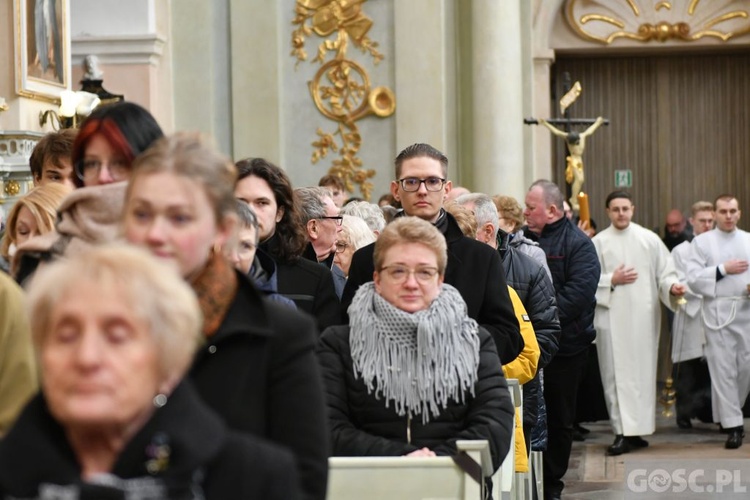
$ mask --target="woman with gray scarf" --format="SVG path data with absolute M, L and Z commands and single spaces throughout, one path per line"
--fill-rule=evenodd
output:
M 317 351 L 325 379 L 333 454 L 339 456 L 430 456 L 455 454 L 457 439 L 483 439 L 489 441 L 494 468 L 499 467 L 509 449 L 514 412 L 495 346 L 489 334 L 467 315 L 465 302 L 455 288 L 443 283 L 447 259 L 446 240 L 432 224 L 415 217 L 402 217 L 387 225 L 374 246 L 375 280 L 359 288 L 349 309 L 350 325 L 329 327 L 320 338 Z

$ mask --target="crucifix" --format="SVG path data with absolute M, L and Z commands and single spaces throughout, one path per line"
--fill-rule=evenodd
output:
M 583 158 L 586 138 L 594 133 L 602 124 L 609 125 L 609 120 L 599 117 L 595 119 L 583 118 L 574 119 L 570 117 L 569 107 L 575 102 L 582 90 L 580 83 L 576 82 L 571 87 L 570 76 L 566 71 L 563 76 L 563 89 L 565 93 L 559 103 L 563 118 L 539 119 L 528 118 L 523 120 L 525 124 L 540 124 L 546 127 L 555 135 L 565 140 L 567 151 L 565 177 L 566 183 L 570 185 L 570 195 L 569 202 L 573 210 L 579 211 L 580 220 L 588 220 L 588 207 L 586 195 L 582 193 L 582 187 L 585 180 Z M 581 204 L 579 204 L 579 196 L 583 196 L 586 201 L 585 214 L 581 214 Z M 572 126 L 589 125 L 584 132 L 573 131 Z M 556 126 L 563 126 L 562 130 Z

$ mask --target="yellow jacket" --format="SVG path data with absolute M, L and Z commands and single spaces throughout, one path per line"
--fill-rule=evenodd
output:
M 535 377 L 537 370 L 540 350 L 533 327 L 523 304 L 514 289 L 508 285 L 508 289 L 516 316 L 520 326 L 520 331 L 525 345 L 521 353 L 511 362 L 503 366 L 504 377 L 518 379 L 521 386 Z M 515 455 L 515 472 L 528 472 L 528 454 L 525 444 L 522 422 L 519 407 L 516 412 Z
M 38 390 L 38 382 L 35 359 L 28 322 L 24 305 L 24 296 L 22 291 L 10 277 L 0 270 L 0 437 L 7 431 L 27 402 Z

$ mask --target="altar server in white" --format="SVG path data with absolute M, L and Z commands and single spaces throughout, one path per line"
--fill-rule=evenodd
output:
M 611 225 L 592 239 L 602 268 L 596 297 L 597 304 L 594 324 L 597 332 L 597 348 L 605 397 L 615 437 L 614 443 L 607 450 L 608 455 L 618 455 L 649 444 L 639 436 L 653 434 L 655 427 L 656 373 L 661 310 L 659 299 L 672 309 L 675 298 L 684 294 L 685 286 L 679 283 L 670 253 L 658 235 L 631 221 L 634 211 L 630 194 L 623 191 L 615 191 L 607 196 L 606 206 Z
M 731 195 L 721 195 L 715 202 L 715 212 L 716 228 L 697 237 L 693 241 L 687 265 L 688 286 L 703 297 L 702 315 L 706 328 L 706 356 L 711 377 L 714 416 L 718 418 L 723 428 L 730 432 L 724 447 L 731 449 L 739 448 L 742 444 L 743 432 L 743 418 L 742 407 L 750 389 L 750 304 L 748 298 L 750 275 L 747 264 L 750 259 L 750 234 L 736 227 L 741 215 L 737 199 Z
M 692 428 L 691 418 L 698 417 L 708 422 L 711 415 L 710 378 L 705 359 L 704 349 L 706 341 L 704 325 L 701 312 L 702 296 L 687 288 L 683 303 L 676 309 L 672 324 L 672 346 L 671 355 L 674 366 L 676 398 L 676 421 L 679 428 L 683 429 Z M 698 201 L 692 205 L 690 221 L 695 236 L 711 230 L 714 225 L 714 216 L 713 203 L 706 201 Z M 687 284 L 687 262 L 692 248 L 690 241 L 684 241 L 672 249 L 671 253 L 680 283 Z

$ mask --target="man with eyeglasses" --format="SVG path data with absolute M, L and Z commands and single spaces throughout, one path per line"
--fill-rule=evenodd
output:
M 418 143 L 408 147 L 399 153 L 395 160 L 396 180 L 391 182 L 391 192 L 395 199 L 401 203 L 403 210 L 396 216 L 415 216 L 434 224 L 446 238 L 448 249 L 448 262 L 445 275 L 445 282 L 455 287 L 461 294 L 467 306 L 468 315 L 489 331 L 494 339 L 501 362 L 505 364 L 513 360 L 523 348 L 518 322 L 514 314 L 506 283 L 504 270 L 498 253 L 488 246 L 464 236 L 454 218 L 441 207 L 444 199 L 453 186 L 447 179 L 448 158 L 431 145 Z M 358 250 L 353 256 L 348 279 L 342 298 L 345 321 L 349 322 L 346 311 L 360 285 L 373 280 L 374 265 L 373 260 L 374 243 Z
M 330 192 L 327 188 L 317 187 L 296 188 L 294 194 L 302 215 L 302 222 L 309 242 L 303 254 L 305 258 L 322 264 L 331 269 L 335 253 L 335 245 L 337 236 L 340 231 L 343 218 L 333 200 Z

